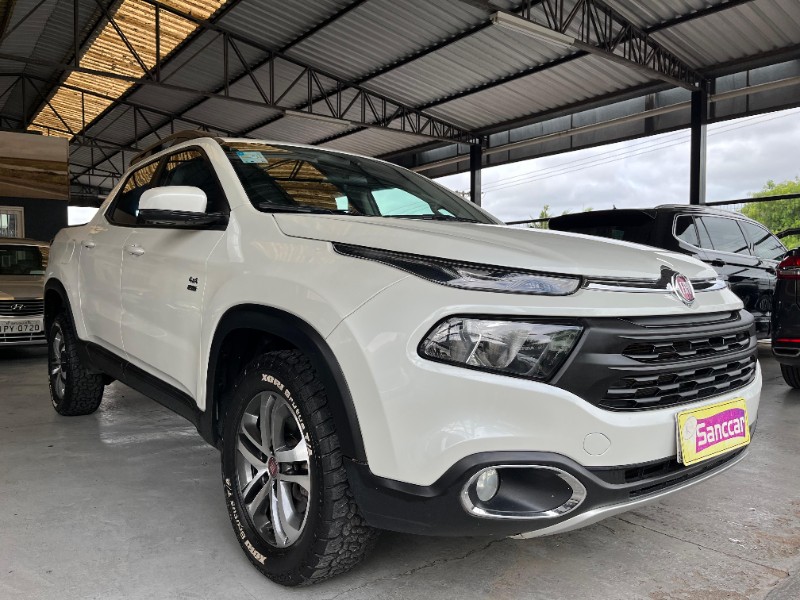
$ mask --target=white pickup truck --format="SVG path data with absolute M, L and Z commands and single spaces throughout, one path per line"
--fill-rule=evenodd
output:
M 53 407 L 63 415 L 86 415 L 99 408 L 105 385 L 118 379 L 193 421 L 203 438 L 221 449 L 224 492 L 233 529 L 249 560 L 269 578 L 286 585 L 308 584 L 348 570 L 362 559 L 380 529 L 436 535 L 538 536 L 572 530 L 705 480 L 742 460 L 756 421 L 761 385 L 753 319 L 714 271 L 695 259 L 657 249 L 578 235 L 512 228 L 424 177 L 385 162 L 318 148 L 245 139 L 177 136 L 140 155 L 88 225 L 64 229 L 54 241 L 45 286 L 45 321 L 50 349 L 49 370 Z

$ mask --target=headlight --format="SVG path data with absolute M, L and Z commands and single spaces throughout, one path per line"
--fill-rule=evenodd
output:
M 564 362 L 575 345 L 582 331 L 580 326 L 563 324 L 492 320 L 463 317 L 452 317 L 435 326 L 420 345 L 419 352 L 423 357 L 451 364 L 514 376 L 543 381 L 550 379 Z
M 546 273 L 496 266 L 462 262 L 451 260 L 336 243 L 334 247 L 338 254 L 377 261 L 403 270 L 436 283 L 466 289 L 523 294 L 562 296 L 574 293 L 581 286 L 581 277 Z

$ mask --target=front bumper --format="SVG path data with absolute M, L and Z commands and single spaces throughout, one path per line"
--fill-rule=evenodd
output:
M 609 483 L 607 475 L 584 467 L 564 456 L 541 452 L 502 452 L 484 453 L 463 459 L 431 486 L 415 486 L 374 476 L 366 465 L 346 460 L 350 485 L 364 517 L 374 527 L 408 533 L 442 536 L 517 536 L 523 538 L 536 537 L 564 532 L 586 526 L 608 517 L 658 500 L 670 494 L 706 480 L 732 467 L 746 456 L 748 448 L 742 448 L 712 460 L 688 467 L 669 461 L 620 468 L 626 472 L 651 472 L 655 470 L 658 474 L 623 483 Z M 498 465 L 541 468 L 566 474 L 565 478 L 548 478 L 551 483 L 528 490 L 544 508 L 559 506 L 575 490 L 565 489 L 564 479 L 574 481 L 572 487 L 580 488 L 580 501 L 561 515 L 556 511 L 541 511 L 540 516 L 525 518 L 489 518 L 476 516 L 465 510 L 462 497 L 464 488 L 475 474 L 486 468 Z

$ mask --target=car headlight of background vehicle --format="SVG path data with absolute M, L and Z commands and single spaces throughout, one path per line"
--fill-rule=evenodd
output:
M 577 325 L 462 317 L 451 317 L 441 322 L 432 329 L 418 347 L 420 355 L 433 360 L 459 366 L 542 381 L 549 380 L 563 364 L 578 340 L 583 328 Z
M 499 266 L 462 262 L 448 259 L 335 243 L 334 248 L 339 254 L 380 262 L 404 270 L 417 276 L 439 284 L 470 290 L 535 295 L 564 296 L 576 292 L 582 284 L 581 278 L 577 276 L 538 272 Z

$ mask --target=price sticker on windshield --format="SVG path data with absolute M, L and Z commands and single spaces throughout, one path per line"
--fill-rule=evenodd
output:
M 264 156 L 262 152 L 254 151 L 237 151 L 237 154 L 242 163 L 249 164 L 268 164 L 268 159 Z

